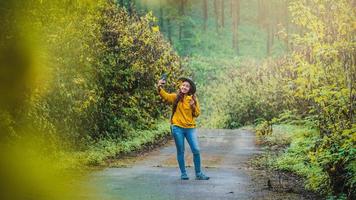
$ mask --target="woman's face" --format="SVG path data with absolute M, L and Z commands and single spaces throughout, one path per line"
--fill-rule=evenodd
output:
M 180 89 L 183 94 L 187 94 L 189 91 L 191 87 L 189 82 L 186 81 L 182 83 L 180 87 Z

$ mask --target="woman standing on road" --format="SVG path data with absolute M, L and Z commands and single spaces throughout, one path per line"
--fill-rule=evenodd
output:
M 177 93 L 168 93 L 162 88 L 165 83 L 165 79 L 159 80 L 158 85 L 158 91 L 161 97 L 169 103 L 174 105 L 173 106 L 171 121 L 171 128 L 174 139 L 176 145 L 177 153 L 177 159 L 181 173 L 181 180 L 188 180 L 189 178 L 187 174 L 185 166 L 184 153 L 184 137 L 187 140 L 193 154 L 193 159 L 195 170 L 196 180 L 207 180 L 210 178 L 201 171 L 201 165 L 200 150 L 197 137 L 196 131 L 196 127 L 195 118 L 200 115 L 200 108 L 199 104 L 195 95 L 196 87 L 194 83 L 191 79 L 187 78 L 180 78 L 181 84 Z

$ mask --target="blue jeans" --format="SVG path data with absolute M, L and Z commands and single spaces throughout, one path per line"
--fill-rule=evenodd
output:
M 171 127 L 172 131 L 172 135 L 173 135 L 176 146 L 177 152 L 177 159 L 181 173 L 186 174 L 184 155 L 184 149 L 185 151 L 184 142 L 184 138 L 186 138 L 193 154 L 193 160 L 196 174 L 200 174 L 201 172 L 201 167 L 200 150 L 197 137 L 196 130 L 195 128 L 183 128 L 178 126 L 172 125 Z

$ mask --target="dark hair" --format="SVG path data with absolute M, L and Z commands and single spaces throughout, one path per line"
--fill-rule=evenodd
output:
M 172 122 L 173 116 L 177 108 L 178 104 L 179 101 L 183 101 L 184 93 L 181 92 L 179 88 L 177 95 L 177 97 L 173 103 L 171 119 Z M 196 91 L 196 87 L 193 81 L 187 78 L 180 78 L 179 80 L 183 82 L 189 82 L 190 86 L 190 88 L 187 94 L 190 95 L 194 95 Z
M 177 97 L 173 103 L 172 111 L 171 120 L 172 122 L 173 116 L 177 108 L 177 107 L 179 101 L 183 101 L 184 93 L 183 93 L 179 90 L 177 94 Z

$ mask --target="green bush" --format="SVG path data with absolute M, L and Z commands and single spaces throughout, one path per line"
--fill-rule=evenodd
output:
M 179 58 L 174 52 L 169 44 L 165 41 L 155 25 L 155 19 L 150 13 L 140 17 L 133 13 L 128 13 L 111 1 L 91 2 L 64 2 L 32 1 L 21 6 L 9 3 L 8 14 L 14 9 L 26 19 L 20 16 L 18 21 L 13 21 L 9 18 L 4 25 L 6 36 L 15 40 L 1 40 L 1 50 L 6 56 L 11 48 L 21 56 L 24 50 L 28 50 L 28 54 L 23 54 L 32 65 L 24 67 L 23 74 L 27 73 L 29 77 L 24 77 L 22 82 L 21 71 L 7 75 L 18 81 L 19 89 L 13 88 L 16 92 L 16 98 L 22 101 L 17 103 L 9 98 L 7 102 L 0 102 L 4 120 L 1 126 L 5 126 L 9 135 L 18 135 L 19 131 L 16 127 L 30 126 L 42 133 L 46 133 L 45 137 L 60 137 L 64 143 L 74 144 L 78 148 L 85 148 L 91 139 L 118 138 L 127 138 L 137 130 L 141 130 L 154 128 L 157 119 L 168 110 L 160 101 L 156 91 L 155 84 L 163 72 L 169 73 L 168 81 L 176 80 L 183 72 L 179 62 Z M 4 85 L 2 93 L 8 93 Z M 10 66 L 4 66 L 11 73 Z M 26 67 L 30 68 L 29 73 L 25 72 Z M 29 31 L 33 35 L 25 35 Z M 14 47 L 18 42 L 20 47 Z M 26 91 L 21 88 L 31 88 Z M 25 46 L 30 43 L 35 45 Z
M 260 63 L 245 61 L 241 62 L 239 68 L 228 69 L 221 79 L 219 84 L 213 87 L 214 92 L 220 89 L 224 92 L 216 92 L 211 95 L 212 99 L 226 99 L 219 105 L 211 108 L 223 113 L 218 125 L 228 128 L 233 128 L 258 122 L 262 131 L 266 135 L 270 134 L 270 124 L 277 123 L 287 123 L 306 126 L 310 126 L 319 133 L 312 136 L 302 136 L 292 139 L 291 147 L 280 163 L 284 168 L 305 175 L 308 181 L 307 186 L 324 194 L 339 196 L 345 195 L 351 200 L 355 195 L 355 153 L 356 123 L 355 119 L 356 91 L 354 83 L 356 79 L 354 29 L 355 14 L 352 10 L 352 1 L 345 0 L 339 1 L 303 1 L 291 0 L 288 4 L 294 26 L 303 31 L 290 35 L 292 47 L 290 54 L 280 58 L 268 59 Z
M 153 128 L 155 119 L 161 114 L 162 106 L 157 107 L 159 98 L 156 92 L 155 85 L 161 74 L 164 72 L 170 73 L 169 81 L 175 80 L 182 71 L 180 68 L 178 56 L 172 52 L 170 45 L 164 41 L 157 27 L 154 26 L 155 19 L 150 12 L 141 18 L 135 15 L 130 15 L 115 5 L 111 5 L 102 10 L 103 16 L 99 22 L 101 26 L 100 30 L 105 48 L 104 52 L 100 56 L 100 63 L 95 69 L 99 99 L 94 113 L 97 123 L 97 127 L 93 127 L 91 131 L 92 136 L 96 138 L 108 136 L 114 138 L 127 138 L 136 130 L 141 130 Z
M 11 143 L 31 134 L 44 144 L 43 153 L 58 156 L 74 147 L 78 152 L 93 148 L 97 145 L 103 146 L 89 155 L 92 164 L 101 162 L 102 159 L 119 152 L 129 152 L 139 148 L 148 141 L 161 136 L 159 131 L 148 131 L 157 127 L 162 114 L 168 114 L 169 110 L 157 94 L 156 83 L 163 72 L 169 73 L 168 81 L 172 82 L 185 73 L 180 63 L 180 59 L 162 36 L 151 13 L 141 16 L 131 13 L 121 8 L 113 1 L 34 1 L 22 1 L 5 3 L 1 15 L 4 20 L 0 43 L 0 64 L 1 68 L 0 77 L 0 114 L 1 136 Z M 145 134 L 141 139 L 134 139 L 137 132 Z
M 132 135 L 131 133 L 130 137 L 124 140 L 120 140 L 112 138 L 104 138 L 95 143 L 91 145 L 89 149 L 85 151 L 76 153 L 76 157 L 84 163 L 84 164 L 94 166 L 103 165 L 106 160 L 119 157 L 118 156 L 137 151 L 148 145 L 153 145 L 158 143 L 162 141 L 162 139 L 170 134 L 170 129 L 168 121 L 159 121 L 156 128 L 149 130 L 134 131 Z

